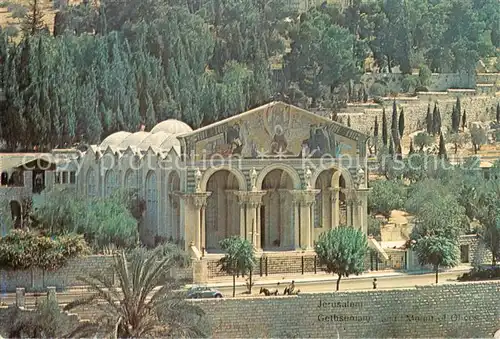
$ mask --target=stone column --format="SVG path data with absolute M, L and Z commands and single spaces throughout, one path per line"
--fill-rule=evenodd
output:
M 306 222 L 304 231 L 307 236 L 305 240 L 305 245 L 307 251 L 313 249 L 314 233 L 314 218 L 315 214 L 314 211 L 316 200 L 316 195 L 320 193 L 322 190 L 314 189 L 315 190 L 311 189 L 304 191 L 304 196 L 303 203 L 308 210 L 309 216 L 309 223 Z
M 246 226 L 246 222 L 245 222 L 247 218 L 246 215 L 246 199 L 245 192 L 243 191 L 232 191 L 232 192 L 235 196 L 238 202 L 240 216 L 239 214 L 239 234 L 242 239 L 248 239 L 248 232 Z
M 312 249 L 313 240 L 314 212 L 313 208 L 314 208 L 315 197 L 321 190 L 311 190 L 299 190 L 290 192 L 294 195 L 294 201 L 297 206 L 298 204 L 299 216 L 299 221 L 297 229 L 300 236 L 295 235 L 295 245 L 297 248 L 297 240 L 300 248 L 308 250 Z
M 16 288 L 16 305 L 19 309 L 20 308 L 24 309 L 25 305 L 25 289 L 23 288 Z
M 293 244 L 292 244 L 296 251 L 301 249 L 301 236 L 300 223 L 301 225 L 300 216 L 300 195 L 297 194 L 297 191 L 290 191 L 292 198 L 293 220 Z
M 359 227 L 365 234 L 367 234 L 368 224 L 368 197 L 369 189 L 365 188 L 362 188 L 357 190 L 356 194 L 358 199 L 357 200 L 357 211 Z
M 251 191 L 245 193 L 246 199 L 247 217 L 247 221 L 246 228 L 248 236 L 257 251 L 261 251 L 262 247 L 260 233 L 261 226 L 260 219 L 260 208 L 262 204 L 262 197 L 268 192 L 262 191 Z
M 240 210 L 240 216 L 239 220 L 240 224 L 240 235 L 243 239 L 247 239 L 254 245 L 257 250 L 261 250 L 260 227 L 261 227 L 260 220 L 260 208 L 262 204 L 262 197 L 268 192 L 262 191 L 232 191 L 237 196 Z
M 48 287 L 47 288 L 47 298 L 48 300 L 57 301 L 56 292 L 56 287 L 52 286 Z
M 181 196 L 186 203 L 185 223 L 186 235 L 185 240 L 187 249 L 192 242 L 196 248 L 200 251 L 205 247 L 205 214 L 204 216 L 207 199 L 211 194 L 211 192 L 203 192 L 199 193 L 194 193 L 182 194 Z
M 331 209 L 331 228 L 336 228 L 339 226 L 340 220 L 340 215 L 339 194 L 339 188 L 329 188 L 330 197 Z

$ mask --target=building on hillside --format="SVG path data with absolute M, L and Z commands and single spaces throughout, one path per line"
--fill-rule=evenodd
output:
M 109 136 L 99 145 L 92 145 L 78 163 L 77 188 L 79 193 L 91 196 L 108 196 L 121 187 L 138 189 L 146 204 L 141 239 L 152 246 L 156 239 L 172 239 L 181 243 L 197 257 L 220 252 L 219 240 L 235 235 L 251 240 L 259 251 L 286 251 L 300 249 L 312 249 L 313 243 L 323 231 L 341 224 L 353 225 L 367 232 L 366 135 L 299 108 L 278 101 L 268 104 L 194 131 L 185 123 L 175 120 L 162 121 L 148 132 L 118 132 Z
M 9 221 L 12 221 L 11 227 L 21 227 L 23 223 L 23 211 L 27 208 L 26 203 L 35 207 L 42 202 L 48 192 L 56 188 L 76 188 L 76 175 L 78 167 L 77 159 L 82 154 L 73 150 L 55 150 L 51 153 L 0 153 L 0 171 L 1 175 L 0 184 L 0 220 L 5 228 Z

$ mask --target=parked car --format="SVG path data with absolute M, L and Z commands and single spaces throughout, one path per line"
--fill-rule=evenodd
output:
M 190 288 L 187 292 L 187 297 L 191 299 L 210 298 L 222 298 L 223 296 L 221 292 L 213 288 L 212 288 L 205 286 L 195 286 Z

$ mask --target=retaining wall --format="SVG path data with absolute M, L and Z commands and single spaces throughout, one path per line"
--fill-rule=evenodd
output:
M 213 338 L 295 338 L 388 338 L 393 337 L 404 338 L 443 337 L 466 338 L 492 338 L 494 332 L 500 328 L 500 283 L 482 282 L 417 287 L 416 289 L 308 294 L 287 297 L 245 298 L 196 301 L 206 312 L 213 329 Z

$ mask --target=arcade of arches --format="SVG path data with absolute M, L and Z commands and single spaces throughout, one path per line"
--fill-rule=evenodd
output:
M 240 187 L 241 183 L 236 173 L 227 169 L 218 170 L 210 174 L 206 182 L 206 187 L 202 187 L 196 193 L 185 195 L 186 207 L 191 208 L 189 221 L 197 225 L 192 232 L 193 245 L 203 253 L 221 253 L 219 242 L 223 239 L 235 235 L 250 240 L 258 250 L 271 251 L 282 251 L 304 249 L 312 249 L 314 243 L 325 230 L 344 224 L 360 227 L 366 232 L 366 225 L 363 210 L 363 197 L 360 191 L 348 186 L 347 181 L 339 170 L 327 169 L 319 173 L 308 188 L 287 168 L 276 168 L 268 171 L 252 190 L 248 191 L 245 187 Z

